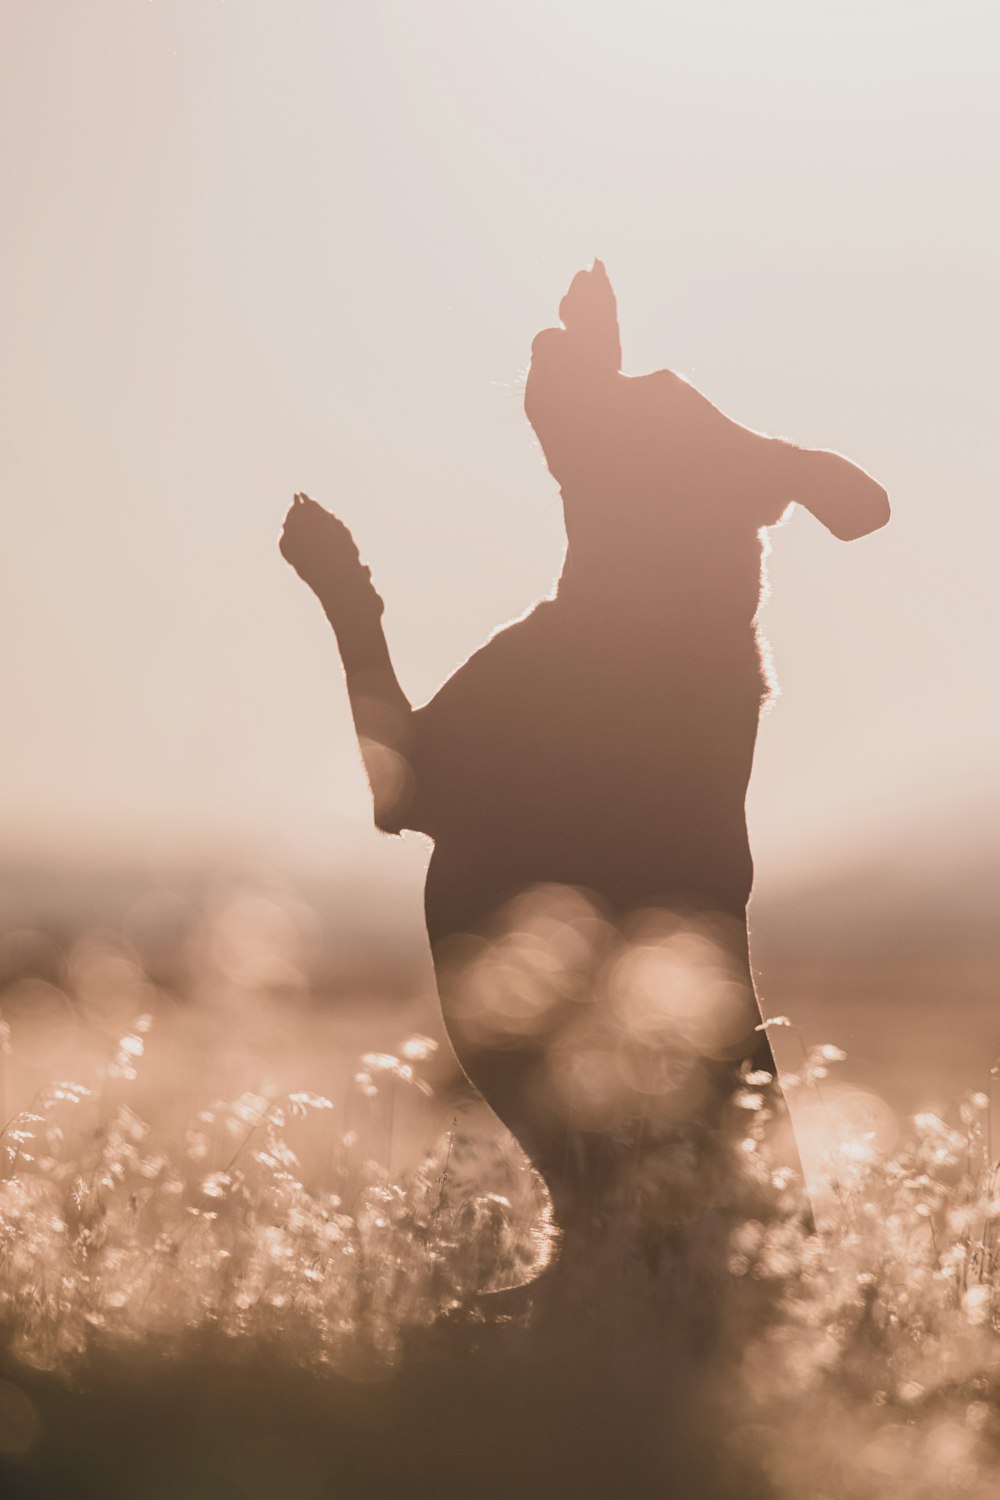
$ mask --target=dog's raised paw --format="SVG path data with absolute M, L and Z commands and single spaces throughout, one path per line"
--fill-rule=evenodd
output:
M 357 545 L 348 527 L 342 521 L 304 493 L 298 493 L 288 511 L 279 543 L 281 554 L 320 598 L 335 625 L 340 618 L 346 621 L 360 609 L 367 613 L 374 607 L 380 615 L 384 604 L 372 585 L 370 569 L 362 563 Z

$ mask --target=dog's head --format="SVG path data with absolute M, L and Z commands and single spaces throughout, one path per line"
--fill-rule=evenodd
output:
M 628 533 L 635 550 L 669 537 L 672 546 L 688 536 L 701 552 L 705 539 L 723 545 L 726 535 L 755 535 L 758 528 L 776 522 L 791 500 L 801 501 L 836 535 L 846 540 L 872 531 L 889 519 L 885 491 L 865 473 L 837 455 L 810 451 L 758 434 L 730 420 L 683 378 L 666 370 L 638 377 L 623 376 L 616 299 L 602 261 L 595 261 L 591 269 L 577 273 L 558 309 L 562 326 L 543 330 L 534 340 L 524 408 L 541 444 L 549 468 L 563 492 L 568 530 L 623 544 Z

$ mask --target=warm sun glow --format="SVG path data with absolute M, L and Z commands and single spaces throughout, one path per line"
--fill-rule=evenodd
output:
M 598 253 L 612 269 L 622 310 L 626 369 L 678 368 L 743 423 L 849 452 L 882 478 L 897 501 L 896 531 L 859 550 L 839 548 L 803 513 L 776 538 L 767 625 L 785 695 L 764 731 L 752 796 L 758 859 L 780 879 L 870 837 L 901 836 L 924 805 L 958 808 L 988 781 L 1000 744 L 985 648 L 997 526 L 986 442 L 993 342 L 982 317 L 992 302 L 996 99 L 991 67 L 998 22 L 981 4 L 644 4 L 384 5 L 343 10 L 309 0 L 286 21 L 267 3 L 136 5 L 104 0 L 46 23 L 44 10 L 20 4 L 8 14 L 4 108 L 21 144 L 1 169 L 14 234 L 3 249 L 16 294 L 5 335 L 10 441 L 3 460 L 11 510 L 3 607 L 12 639 L 6 824 L 22 845 L 261 842 L 378 861 L 358 759 L 339 730 L 345 706 L 308 690 L 327 657 L 272 549 L 283 502 L 305 484 L 352 525 L 388 603 L 387 625 L 411 696 L 426 698 L 469 649 L 551 586 L 562 546 L 555 492 L 519 408 L 530 343 L 572 271 Z M 943 502 L 962 527 L 942 534 Z
M 995 1500 L 1000 1462 L 1000 839 L 995 476 L 1000 8 L 975 0 L 374 0 L 6 0 L 0 48 L 3 490 L 7 503 L 0 595 L 4 658 L 0 886 L 0 1493 L 468 1499 Z

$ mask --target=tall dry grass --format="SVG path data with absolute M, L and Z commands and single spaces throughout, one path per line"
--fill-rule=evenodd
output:
M 265 906 L 240 927 L 231 903 L 201 916 L 187 937 L 194 977 L 183 1000 L 152 982 L 136 945 L 109 933 L 80 935 L 66 954 L 62 984 L 22 977 L 9 989 L 0 1034 L 3 1097 L 13 1102 L 0 1139 L 0 1318 L 6 1354 L 0 1390 L 0 1455 L 44 1454 L 46 1418 L 37 1378 L 71 1389 L 93 1370 L 143 1357 L 181 1364 L 205 1343 L 287 1368 L 366 1381 L 404 1364 L 415 1337 L 439 1324 L 482 1326 L 494 1290 L 531 1282 L 559 1250 L 542 1184 L 509 1139 L 435 1093 L 436 1041 L 416 1033 L 392 1051 L 363 1053 L 333 1091 L 316 1090 L 316 1034 L 294 948 L 271 893 L 273 939 L 263 940 Z M 802 1185 L 769 1154 L 774 1082 L 747 1070 L 726 1139 L 700 1144 L 678 1123 L 648 1139 L 619 1219 L 606 1233 L 605 1282 L 657 1224 L 667 1226 L 675 1253 L 649 1274 L 686 1282 L 658 1304 L 662 1317 L 692 1298 L 699 1256 L 712 1235 L 727 1283 L 712 1292 L 724 1345 L 725 1420 L 716 1438 L 736 1483 L 746 1475 L 745 1492 L 818 1500 L 987 1500 L 1000 1485 L 1000 1180 L 991 1144 L 989 1091 L 967 1093 L 948 1120 L 919 1113 L 889 1148 L 874 1129 L 829 1112 L 825 1160 L 812 1185 L 813 1220 L 804 1214 Z M 843 1053 L 831 1045 L 804 1049 L 784 1088 L 811 1099 L 818 1117 Z M 79 1058 L 84 1076 L 39 1081 L 47 1063 Z

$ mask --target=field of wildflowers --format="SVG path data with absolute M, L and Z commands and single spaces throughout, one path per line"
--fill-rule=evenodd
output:
M 530 1285 L 559 1252 L 545 1188 L 512 1141 L 450 1090 L 434 1038 L 413 1033 L 392 1050 L 365 1052 L 338 1071 L 337 1089 L 313 1088 L 324 1035 L 309 1011 L 287 923 L 242 898 L 242 927 L 231 903 L 197 917 L 187 937 L 195 975 L 181 998 L 152 976 L 135 935 L 83 933 L 61 957 L 61 981 L 20 976 L 4 992 L 0 1039 L 4 1125 L 0 1146 L 0 1458 L 9 1494 L 69 1493 L 118 1495 L 378 1494 L 371 1453 L 410 1443 L 398 1473 L 444 1466 L 448 1452 L 503 1438 L 504 1404 L 482 1413 L 478 1439 L 455 1395 L 484 1336 L 530 1340 L 531 1291 L 513 1315 L 498 1290 Z M 698 1259 L 708 1221 L 722 1249 L 725 1288 L 711 1291 L 723 1343 L 712 1446 L 723 1459 L 699 1493 L 772 1496 L 777 1500 L 987 1500 L 1000 1486 L 1000 1192 L 988 1092 L 967 1094 L 948 1119 L 920 1113 L 888 1148 L 867 1121 L 830 1116 L 823 1160 L 810 1167 L 812 1214 L 804 1213 L 803 1186 L 769 1154 L 773 1085 L 767 1074 L 747 1072 L 727 1138 L 703 1152 L 678 1127 L 642 1156 L 641 1180 L 607 1239 L 622 1256 L 666 1203 L 676 1254 L 661 1277 Z M 843 1054 L 831 1045 L 803 1048 L 782 1079 L 793 1106 L 806 1098 L 816 1119 Z M 440 1473 L 415 1493 L 468 1493 Z M 679 1398 L 674 1384 L 663 1392 L 665 1423 Z M 415 1435 L 437 1425 L 437 1445 L 425 1450 Z M 173 1480 L 168 1467 L 187 1446 L 191 1452 Z M 768 1022 L 775 1034 L 793 1035 L 782 1017 Z

